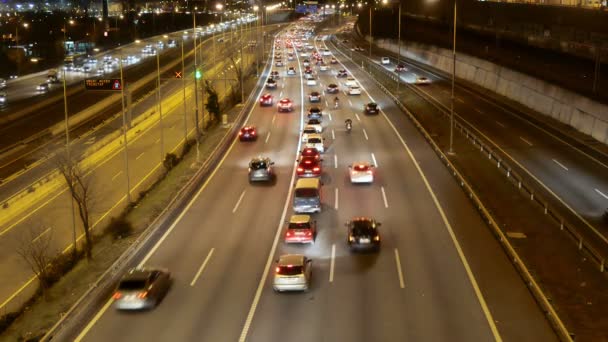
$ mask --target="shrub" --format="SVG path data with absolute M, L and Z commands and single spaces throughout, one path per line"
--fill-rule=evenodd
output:
M 114 240 L 120 239 L 127 236 L 131 234 L 133 230 L 131 223 L 123 217 L 119 217 L 117 218 L 112 218 L 109 224 L 106 229 L 106 232 L 111 235 Z
M 173 153 L 167 153 L 163 162 L 163 164 L 167 172 L 171 170 L 174 166 L 178 164 L 179 160 L 179 158 Z

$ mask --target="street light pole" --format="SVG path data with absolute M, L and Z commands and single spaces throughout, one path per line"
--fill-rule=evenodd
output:
M 184 120 L 184 145 L 188 144 L 188 137 L 187 118 L 187 114 L 186 91 L 186 84 L 184 56 L 184 40 L 182 37 L 181 52 L 181 62 L 182 82 L 183 94 Z
M 402 21 L 401 11 L 402 7 L 401 0 L 399 0 L 398 21 L 398 61 L 397 59 L 398 65 L 400 64 L 401 50 L 401 19 Z M 398 73 L 397 78 L 397 91 L 399 91 L 400 85 L 400 76 Z
M 454 93 L 455 83 L 456 61 L 456 34 L 457 26 L 456 28 L 457 20 L 457 4 L 456 0 L 454 0 L 453 29 L 453 66 L 452 71 L 451 90 L 450 113 L 450 136 L 449 153 L 453 154 L 453 140 L 454 118 Z
M 369 52 L 369 56 L 371 59 L 372 51 L 373 38 L 372 29 L 372 6 L 370 3 L 369 12 L 369 27 L 370 35 Z
M 199 109 L 198 94 L 198 90 L 197 69 L 198 71 L 196 52 L 197 48 L 196 41 L 196 19 L 195 12 L 193 12 L 193 29 L 194 35 L 193 33 L 194 39 L 194 81 L 195 103 L 195 118 L 196 134 L 197 156 L 197 161 L 199 156 L 198 152 L 199 138 L 200 133 L 199 128 Z
M 131 193 L 129 172 L 128 151 L 127 128 L 125 108 L 125 101 L 124 90 L 125 86 L 123 73 L 122 52 L 121 53 L 119 59 L 121 86 L 121 93 L 122 115 L 124 149 L 125 171 L 127 187 L 127 200 L 129 204 L 132 203 L 131 197 Z
M 157 51 L 156 55 L 157 65 L 157 98 L 158 102 L 157 102 L 159 114 L 160 136 L 160 145 L 161 159 L 161 163 L 164 159 L 164 136 L 163 127 L 162 104 L 161 92 L 160 69 L 160 56 L 159 58 L 160 53 Z
M 73 168 L 70 152 L 69 120 L 67 101 L 67 89 L 65 73 L 65 68 L 63 68 L 63 79 L 62 81 L 63 85 L 64 107 L 65 126 L 66 144 L 66 152 L 67 164 L 70 168 L 70 174 L 69 181 L 72 182 Z M 73 250 L 74 258 L 76 255 L 77 248 L 75 215 L 74 200 L 72 196 L 70 196 L 71 211 L 73 240 Z

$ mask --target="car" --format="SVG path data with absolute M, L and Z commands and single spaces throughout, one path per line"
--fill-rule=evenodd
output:
M 310 61 L 308 59 L 304 59 L 303 62 L 303 66 L 306 67 L 310 66 Z
M 302 143 L 306 143 L 308 138 L 308 135 L 311 134 L 316 134 L 318 133 L 316 128 L 314 126 L 310 126 L 306 125 L 303 130 L 302 133 L 301 139 Z
M 374 165 L 364 161 L 358 161 L 360 162 L 355 162 L 349 165 L 349 174 L 351 183 L 355 184 L 358 183 L 373 183 L 374 177 L 374 173 L 373 171 Z
M 322 51 L 322 55 L 325 56 L 329 56 L 331 55 L 331 51 L 330 53 L 329 49 L 325 49 Z
M 308 291 L 311 285 L 312 271 L 312 260 L 301 254 L 287 254 L 279 257 L 279 258 L 276 262 L 275 272 L 272 283 L 273 290 L 277 292 L 290 291 Z
M 304 78 L 307 80 L 313 78 L 314 78 L 314 76 L 312 72 L 312 70 L 306 70 L 304 74 Z
M 326 64 L 322 63 L 321 63 L 319 67 L 319 70 L 322 71 L 326 71 L 328 70 L 328 66 Z
M 315 148 L 313 147 L 306 147 L 301 151 L 300 152 L 300 158 L 309 157 L 313 157 L 318 160 L 321 161 L 322 161 L 320 152 Z
M 406 68 L 405 65 L 400 63 L 400 64 L 397 65 L 394 71 L 397 73 L 404 72 L 408 70 Z
M 312 147 L 318 150 L 320 154 L 325 152 L 324 142 L 324 138 L 319 134 L 309 134 L 307 140 L 307 141 L 304 146 L 307 147 Z
M 290 66 L 289 68 L 288 66 L 287 75 L 296 75 L 296 71 L 294 67 L 293 66 Z
M 340 69 L 337 74 L 337 76 L 338 78 L 347 77 L 348 75 L 347 71 L 344 69 Z
M 348 95 L 360 95 L 361 93 L 361 89 L 358 85 L 348 86 Z
M 330 62 L 330 64 L 337 64 L 338 62 L 336 58 L 335 57 L 331 57 Z
M 0 105 L 3 105 L 7 103 L 7 93 L 5 92 L 0 92 Z
M 312 75 L 310 76 L 309 76 L 306 82 L 307 85 L 310 86 L 315 86 L 317 85 L 317 81 L 315 77 Z
M 260 105 L 263 106 L 272 106 L 273 104 L 273 98 L 271 94 L 267 93 L 264 93 L 260 98 Z
M 346 222 L 347 232 L 347 243 L 351 250 L 351 251 L 364 250 L 372 250 L 377 251 L 380 249 L 381 239 L 378 227 L 382 225 L 373 218 L 365 217 L 356 217 Z
M 337 84 L 331 83 L 327 85 L 326 92 L 332 94 L 337 93 L 339 92 L 339 88 Z
M 364 110 L 365 114 L 377 114 L 380 112 L 380 108 L 378 104 L 374 102 L 371 102 L 365 105 Z
M 304 51 L 305 52 L 303 52 L 299 55 L 302 57 L 308 57 L 310 54 L 309 53 Z
M 37 92 L 40 93 L 47 93 L 50 89 L 50 85 L 47 83 L 40 83 L 36 88 Z
M 281 59 L 277 59 L 276 63 L 275 61 L 275 66 L 278 67 L 283 67 L 284 65 L 284 64 Z
M 289 55 L 288 54 L 287 60 L 289 61 L 293 61 L 294 59 L 294 58 L 293 54 Z
M 313 157 L 302 157 L 299 161 L 296 171 L 298 177 L 320 177 L 322 172 L 321 167 L 321 162 Z
M 271 71 L 270 76 L 270 78 L 275 79 L 275 80 L 280 78 L 279 73 L 278 71 Z
M 0 79 L 0 90 L 2 90 L 6 88 L 7 86 L 7 81 L 5 79 L 1 78 Z
M 284 239 L 285 243 L 308 243 L 312 244 L 315 242 L 316 232 L 316 221 L 312 219 L 310 215 L 292 215 L 288 223 Z
M 293 111 L 293 105 L 292 101 L 288 98 L 284 98 L 280 100 L 278 104 L 278 111 L 281 112 L 289 112 Z
M 321 133 L 323 130 L 322 123 L 320 119 L 314 118 L 310 118 L 307 122 L 307 126 L 311 126 L 314 127 L 317 133 Z
M 274 172 L 272 166 L 274 163 L 267 157 L 260 156 L 251 159 L 249 163 L 248 170 L 248 177 L 250 183 L 254 182 L 263 181 L 267 182 L 272 181 L 274 176 Z
M 89 65 L 84 65 L 82 68 L 82 72 L 86 73 L 90 73 L 92 69 Z
M 387 57 L 382 57 L 381 60 L 381 64 L 384 65 L 389 65 L 390 63 L 390 59 Z
M 281 59 L 282 57 L 282 56 L 280 52 L 276 52 L 274 57 L 276 58 L 274 59 Z
M 415 83 L 417 85 L 424 85 L 429 84 L 432 82 L 427 77 L 419 76 L 417 78 L 416 76 Z
M 255 126 L 246 126 L 242 127 L 238 134 L 240 142 L 241 141 L 249 141 L 256 140 L 257 138 L 257 131 Z
M 318 91 L 314 91 L 310 93 L 308 97 L 309 101 L 309 102 L 313 103 L 320 102 L 321 100 L 321 95 Z
M 268 78 L 268 79 L 265 86 L 267 90 L 268 89 L 276 89 L 277 87 L 277 81 L 272 78 Z
M 312 119 L 313 118 L 321 120 L 323 115 L 322 111 L 319 107 L 313 106 L 314 107 L 310 107 L 308 113 L 308 119 Z
M 150 268 L 135 268 L 129 270 L 120 280 L 113 294 L 113 304 L 116 309 L 121 310 L 139 310 L 150 309 L 156 307 L 164 297 L 171 286 L 172 281 L 170 273 L 166 269 Z
M 358 85 L 358 84 L 355 78 L 351 77 L 347 77 L 346 82 L 345 80 L 344 85 L 348 87 Z

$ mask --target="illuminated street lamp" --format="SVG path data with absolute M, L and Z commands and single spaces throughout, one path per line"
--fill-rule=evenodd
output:
M 399 0 L 398 13 L 398 54 L 397 65 L 401 64 L 400 63 L 401 51 L 401 21 L 402 19 L 401 14 L 402 4 L 401 6 L 401 1 Z M 399 74 L 396 80 L 397 80 L 397 90 L 399 90 L 400 84 L 400 78 Z M 386 0 L 382 0 L 382 4 L 386 4 L 390 1 Z
M 19 34 L 18 36 L 19 25 L 17 25 L 16 28 L 15 41 L 15 45 L 17 46 L 19 42 Z M 27 23 L 22 23 L 23 27 L 27 29 L 29 26 L 29 24 Z

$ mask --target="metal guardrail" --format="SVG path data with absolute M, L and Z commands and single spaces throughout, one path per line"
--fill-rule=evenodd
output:
M 580 227 L 560 213 L 560 208 L 552 206 L 548 200 L 543 196 L 542 192 L 535 189 L 517 169 L 511 166 L 501 155 L 500 151 L 492 146 L 474 132 L 475 128 L 471 126 L 455 114 L 454 127 L 460 131 L 472 144 L 479 147 L 480 153 L 487 154 L 488 160 L 496 164 L 498 170 L 532 202 L 537 205 L 542 211 L 544 215 L 548 215 L 560 230 L 565 232 L 577 246 L 578 250 L 584 253 L 590 257 L 592 261 L 596 263 L 600 272 L 606 271 L 606 264 L 608 256 L 608 239 L 584 221 L 583 222 L 587 232 L 597 239 L 595 240 L 591 239 L 582 232 Z M 384 68 L 369 60 L 357 52 L 354 52 L 355 56 L 359 58 L 362 64 L 368 63 L 368 73 L 372 74 L 372 68 L 383 76 L 392 80 L 396 83 L 398 79 L 394 74 Z M 415 89 L 415 87 L 410 87 L 410 89 L 436 107 L 446 118 L 450 115 L 434 101 Z
M 67 324 L 72 323 L 78 324 L 78 322 L 71 322 L 72 319 L 84 316 L 90 316 L 93 310 L 98 310 L 98 305 L 86 305 L 85 301 L 94 302 L 100 302 L 99 298 L 107 299 L 110 292 L 117 280 L 119 275 L 123 274 L 126 269 L 134 264 L 134 260 L 145 246 L 153 242 L 153 237 L 157 237 L 164 232 L 164 228 L 177 217 L 177 212 L 184 208 L 196 192 L 201 184 L 206 180 L 233 141 L 243 121 L 247 117 L 246 113 L 250 111 L 257 102 L 255 98 L 256 92 L 252 91 L 240 111 L 232 126 L 196 173 L 184 187 L 180 189 L 170 202 L 154 220 L 146 231 L 136 239 L 132 245 L 106 270 L 43 337 L 40 342 L 47 342 L 53 340 Z M 261 76 L 254 89 L 265 86 Z M 267 74 L 272 65 L 268 62 L 262 74 Z
M 433 150 L 458 182 L 460 186 L 475 206 L 481 216 L 487 224 L 491 227 L 493 232 L 530 291 L 548 319 L 561 341 L 573 341 L 567 329 L 555 311 L 549 300 L 544 294 L 517 253 L 511 245 L 498 224 L 490 212 L 484 205 L 482 201 L 471 186 L 443 152 L 441 148 L 436 144 L 432 137 L 418 120 L 393 93 L 376 78 L 371 71 L 371 67 L 365 68 L 338 48 L 335 37 L 332 37 L 332 42 L 334 46 L 343 55 L 360 68 L 369 74 L 375 83 L 386 95 L 390 97 L 400 110 L 406 114 L 410 120 L 427 141 Z M 370 64 L 380 68 L 373 62 L 369 63 L 366 57 L 362 57 L 361 61 L 366 61 Z M 395 80 L 394 75 L 387 75 L 389 79 Z

